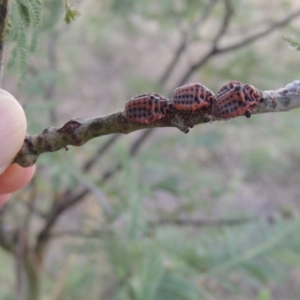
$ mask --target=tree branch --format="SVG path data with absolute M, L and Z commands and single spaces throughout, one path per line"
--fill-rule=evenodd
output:
M 235 50 L 239 48 L 243 47 L 271 33 L 277 29 L 286 25 L 294 19 L 300 16 L 300 9 L 291 14 L 283 19 L 270 25 L 265 29 L 260 32 L 253 34 L 245 38 L 240 41 L 228 46 L 224 47 L 219 47 L 219 42 L 226 32 L 229 25 L 231 15 L 233 11 L 232 10 L 229 2 L 226 0 L 225 2 L 226 10 L 223 18 L 222 25 L 216 35 L 212 42 L 212 45 L 208 52 L 195 63 L 191 66 L 187 70 L 179 81 L 178 80 L 177 86 L 183 85 L 195 71 L 201 67 L 211 59 L 211 57 Z
M 129 133 L 141 129 L 159 127 L 176 127 L 187 134 L 188 128 L 199 124 L 217 120 L 214 116 L 204 115 L 200 115 L 193 119 L 189 120 L 189 125 L 176 114 L 171 118 L 149 125 L 142 125 L 129 122 L 124 116 L 123 112 L 121 111 L 110 115 L 91 119 L 73 119 L 69 121 L 61 128 L 47 128 L 42 133 L 35 135 L 27 136 L 20 151 L 13 162 L 25 167 L 33 165 L 41 153 L 56 151 L 63 148 L 67 149 L 68 145 L 80 146 L 93 138 L 114 133 Z M 300 107 L 300 80 L 296 80 L 285 87 L 272 91 L 264 91 L 262 99 L 254 114 L 260 113 L 285 111 Z
M 299 17 L 300 13 L 300 9 L 296 10 L 296 11 L 280 21 L 274 23 L 264 30 L 258 33 L 249 36 L 244 39 L 243 40 L 231 45 L 226 47 L 222 47 L 218 49 L 218 53 L 222 53 L 238 49 L 251 43 L 258 39 L 263 37 L 271 33 L 277 29 L 286 25 L 296 18 Z

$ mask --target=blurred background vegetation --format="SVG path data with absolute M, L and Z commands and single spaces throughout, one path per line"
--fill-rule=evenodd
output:
M 251 119 L 239 118 L 229 122 L 217 122 L 194 127 L 187 136 L 172 127 L 141 131 L 125 135 L 108 136 L 93 140 L 84 146 L 40 156 L 36 176 L 30 185 L 14 195 L 1 214 L 0 233 L 0 299 L 52 300 L 69 299 L 165 300 L 224 299 L 291 300 L 300 298 L 300 237 L 299 200 L 300 194 L 299 109 L 286 113 L 255 115 Z M 6 68 L 2 86 L 18 99 L 26 111 L 30 133 L 37 133 L 49 126 L 60 126 L 73 117 L 90 118 L 122 110 L 127 99 L 139 93 L 158 92 L 167 97 L 175 87 L 187 82 L 201 82 L 216 92 L 224 83 L 234 80 L 252 84 L 262 90 L 281 88 L 299 77 L 300 55 L 282 37 L 299 40 L 300 7 L 298 1 L 194 0 L 84 0 L 70 3 L 59 0 L 13 0 L 6 51 Z

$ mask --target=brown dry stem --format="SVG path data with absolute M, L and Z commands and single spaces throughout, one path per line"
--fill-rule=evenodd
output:
M 79 146 L 96 137 L 116 133 L 129 133 L 141 129 L 157 127 L 176 127 L 187 134 L 189 127 L 217 120 L 208 115 L 200 115 L 199 117 L 189 120 L 188 124 L 177 115 L 168 120 L 166 120 L 149 125 L 142 125 L 129 122 L 124 116 L 122 111 L 105 116 L 91 119 L 72 119 L 66 123 L 63 127 L 59 128 L 49 127 L 39 134 L 26 136 L 24 143 L 20 151 L 15 158 L 13 163 L 17 163 L 24 167 L 28 167 L 34 164 L 42 153 L 56 151 L 63 148 L 67 150 L 68 145 Z M 296 80 L 285 87 L 277 90 L 265 91 L 262 99 L 254 114 L 261 113 L 285 111 L 300 107 L 300 80 Z

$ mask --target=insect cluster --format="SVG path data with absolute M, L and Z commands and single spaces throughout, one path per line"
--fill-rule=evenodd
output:
M 262 98 L 262 92 L 251 85 L 241 83 L 237 81 L 232 81 L 225 85 L 215 94 L 202 84 L 196 83 L 189 84 L 179 87 L 174 90 L 170 100 L 160 95 L 152 93 L 139 95 L 132 98 L 126 103 L 124 114 L 127 120 L 134 123 L 147 125 L 172 118 L 176 114 L 184 120 L 188 120 L 199 115 L 206 114 L 218 119 L 227 119 L 243 115 L 249 118 L 253 110 Z

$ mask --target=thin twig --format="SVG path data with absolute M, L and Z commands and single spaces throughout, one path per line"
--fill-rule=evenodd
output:
M 165 85 L 166 82 L 170 76 L 177 64 L 181 56 L 186 48 L 193 39 L 194 38 L 193 36 L 198 27 L 205 22 L 217 0 L 211 0 L 205 9 L 196 21 L 191 24 L 190 29 L 183 33 L 181 40 L 178 47 L 173 56 L 173 57 L 170 62 L 167 66 L 164 72 L 159 81 L 159 82 L 161 86 Z
M 103 231 L 95 229 L 93 230 L 89 230 L 88 232 L 72 230 L 56 231 L 49 234 L 49 238 L 54 238 L 56 239 L 68 237 L 79 238 L 92 238 L 99 239 Z
M 225 47 L 222 47 L 218 49 L 218 53 L 223 53 L 238 49 L 239 48 L 243 47 L 271 33 L 277 29 L 286 25 L 292 21 L 294 19 L 300 16 L 300 9 L 296 10 L 296 11 L 280 21 L 276 22 L 272 24 L 267 28 L 258 33 L 251 35 L 236 43 Z
M 99 148 L 94 156 L 86 162 L 82 168 L 83 171 L 89 171 L 97 162 L 109 149 L 121 136 L 122 135 L 116 134 L 111 137 L 102 145 Z
M 7 26 L 8 20 L 9 0 L 0 0 L 0 88 L 1 86 L 3 77 L 4 61 L 4 53 L 6 37 Z
M 212 227 L 233 226 L 240 225 L 251 222 L 257 219 L 257 217 L 245 217 L 247 218 L 225 219 L 215 219 L 217 220 L 209 219 L 194 219 L 196 220 L 190 219 L 167 219 L 163 218 L 156 221 L 151 222 L 148 224 L 152 227 L 155 227 L 165 225 L 187 226 L 190 227 Z
M 225 8 L 222 21 L 220 25 L 219 24 L 219 29 L 212 40 L 210 48 L 207 53 L 203 56 L 195 63 L 189 67 L 187 71 L 186 71 L 178 82 L 176 86 L 180 86 L 183 85 L 194 72 L 204 66 L 212 57 L 218 53 L 218 44 L 221 39 L 226 33 L 228 29 L 233 13 L 233 9 L 230 0 L 224 0 L 224 4 Z
M 224 0 L 225 9 L 222 22 L 221 23 L 219 29 L 212 42 L 213 47 L 217 47 L 216 46 L 221 38 L 225 35 L 229 27 L 230 23 L 233 13 L 233 9 L 232 4 L 230 0 Z
M 214 39 L 211 47 L 206 54 L 202 57 L 195 63 L 189 67 L 182 77 L 178 82 L 176 86 L 180 86 L 184 84 L 190 77 L 194 72 L 200 68 L 205 64 L 214 56 L 222 54 L 227 52 L 232 51 L 245 46 L 271 33 L 277 29 L 286 25 L 296 18 L 300 16 L 300 9 L 281 20 L 272 24 L 267 28 L 258 33 L 252 34 L 248 37 L 244 38 L 240 41 L 228 46 L 222 47 L 218 45 L 225 32 L 221 26 L 219 31 Z M 227 20 L 228 14 L 228 10 L 223 20 L 223 24 L 229 24 L 229 20 Z

